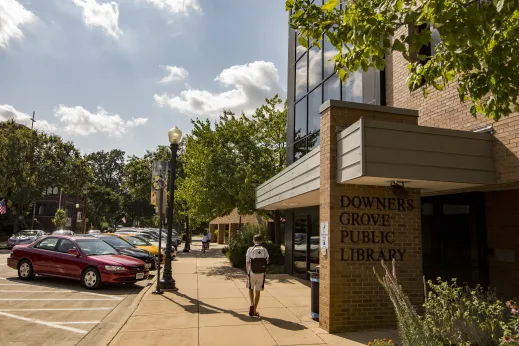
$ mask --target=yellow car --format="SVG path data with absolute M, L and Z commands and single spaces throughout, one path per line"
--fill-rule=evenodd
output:
M 159 251 L 158 247 L 142 239 L 138 238 L 132 236 L 127 234 L 109 233 L 108 234 L 120 237 L 129 243 L 137 248 L 142 249 L 148 251 L 154 255 L 156 260 L 158 259 Z M 164 254 L 160 256 L 161 260 L 161 264 L 163 264 L 165 259 L 165 258 Z

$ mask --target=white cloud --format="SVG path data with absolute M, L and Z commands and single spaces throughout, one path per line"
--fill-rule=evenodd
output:
M 146 124 L 148 120 L 147 118 L 138 118 L 130 120 L 124 120 L 118 114 L 110 113 L 98 106 L 97 112 L 92 113 L 81 106 L 69 107 L 60 104 L 55 111 L 55 115 L 64 126 L 64 131 L 70 134 L 84 136 L 94 133 L 104 133 L 114 137 L 118 137 L 127 132 L 128 129 Z
M 162 78 L 159 82 L 160 83 L 168 83 L 174 81 L 184 80 L 188 75 L 188 71 L 182 67 L 172 66 L 168 65 L 164 67 L 165 71 L 166 69 L 167 75 Z
M 34 22 L 38 19 L 33 13 L 28 10 L 16 0 L 0 0 L 0 48 L 7 48 L 10 40 L 21 40 L 25 37 L 20 27 Z
M 243 65 L 236 65 L 224 70 L 214 79 L 227 87 L 231 87 L 233 89 L 220 93 L 213 93 L 209 91 L 189 88 L 177 95 L 159 94 L 154 94 L 154 99 L 157 105 L 164 107 L 166 106 L 190 116 L 216 117 L 221 113 L 223 109 L 229 109 L 237 113 L 243 111 L 248 115 L 264 103 L 266 97 L 271 97 L 278 93 L 281 97 L 285 97 L 285 91 L 279 83 L 279 78 L 278 71 L 272 62 L 257 61 Z
M 161 10 L 166 10 L 172 14 L 182 14 L 188 16 L 190 11 L 200 12 L 201 10 L 198 0 L 141 0 L 151 4 Z
M 119 4 L 115 2 L 105 3 L 99 3 L 95 0 L 72 0 L 74 4 L 82 9 L 84 23 L 91 28 L 98 27 L 104 30 L 107 35 L 117 39 L 123 34 L 122 30 L 119 27 Z
M 31 119 L 32 117 L 27 114 L 17 110 L 13 106 L 5 104 L 3 105 L 0 104 L 0 122 L 4 121 L 13 120 L 18 123 L 31 127 Z M 57 130 L 56 126 L 44 120 L 39 120 L 35 117 L 36 121 L 34 124 L 34 128 L 45 132 L 51 133 Z

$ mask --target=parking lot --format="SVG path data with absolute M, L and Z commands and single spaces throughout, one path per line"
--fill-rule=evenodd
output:
M 142 288 L 148 285 L 151 280 L 144 280 L 135 285 L 119 286 L 105 286 L 101 290 L 91 291 L 84 289 L 78 281 L 37 276 L 33 281 L 20 281 L 15 270 L 9 268 L 5 262 L 9 255 L 9 250 L 0 250 L 0 345 L 74 345 L 80 340 L 106 316 L 124 300 L 135 298 Z

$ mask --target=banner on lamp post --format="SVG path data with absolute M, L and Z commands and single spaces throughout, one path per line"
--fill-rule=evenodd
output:
M 155 209 L 158 214 L 159 203 L 160 204 L 158 200 L 160 195 L 159 190 L 166 190 L 167 184 L 168 161 L 152 161 L 152 177 L 151 200 L 151 204 L 155 206 Z M 165 214 L 166 210 L 167 193 L 163 193 L 162 208 L 162 214 Z

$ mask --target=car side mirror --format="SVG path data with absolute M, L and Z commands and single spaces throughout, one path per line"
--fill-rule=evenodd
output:
M 79 251 L 76 249 L 72 249 L 68 250 L 67 254 L 72 255 L 76 256 L 74 257 L 79 257 L 80 255 Z

